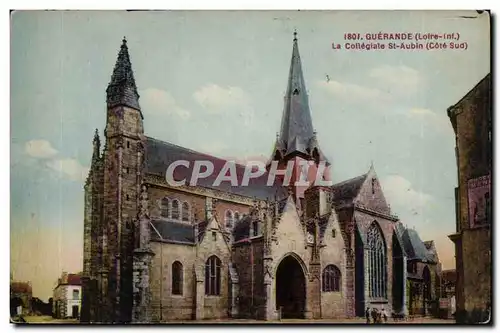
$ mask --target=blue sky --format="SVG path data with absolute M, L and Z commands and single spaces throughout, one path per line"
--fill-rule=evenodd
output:
M 484 14 L 475 19 L 461 19 L 459 15 L 474 16 L 475 12 L 320 12 L 214 12 L 125 12 L 121 11 L 81 12 L 14 12 L 11 22 L 11 268 L 15 279 L 32 281 L 35 295 L 47 299 L 61 270 L 78 271 L 82 267 L 83 229 L 83 182 L 90 163 L 94 128 L 102 133 L 105 123 L 105 93 L 122 39 L 126 35 L 144 117 L 146 135 L 219 156 L 244 158 L 270 155 L 280 121 L 292 47 L 293 30 L 297 28 L 302 62 L 314 124 L 322 149 L 332 163 L 332 178 L 336 182 L 367 172 L 372 160 L 393 211 L 406 224 L 417 229 L 424 240 L 435 239 L 445 269 L 454 267 L 453 246 L 446 236 L 454 232 L 455 223 L 453 190 L 457 183 L 454 150 L 454 134 L 446 114 L 446 108 L 455 103 L 490 71 L 489 18 Z M 381 32 L 457 32 L 468 45 L 468 50 L 416 51 L 363 51 L 331 50 L 332 42 L 341 43 L 345 32 L 374 33 Z

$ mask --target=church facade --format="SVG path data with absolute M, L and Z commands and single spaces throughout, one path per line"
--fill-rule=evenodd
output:
M 213 185 L 214 175 L 200 180 L 196 186 L 171 186 L 164 176 L 168 166 L 177 161 L 210 161 L 215 167 L 215 176 L 227 161 L 146 136 L 127 44 L 124 39 L 107 91 L 107 115 L 103 149 L 96 129 L 91 167 L 85 186 L 84 219 L 84 247 L 81 321 L 89 323 L 169 322 L 175 320 L 243 318 L 274 320 L 279 318 L 330 319 L 363 316 L 367 307 L 385 308 L 388 313 L 408 313 L 408 262 L 419 262 L 421 272 L 426 271 L 425 280 L 415 272 L 412 278 L 426 287 L 418 291 L 428 301 L 433 298 L 438 264 L 420 238 L 412 236 L 390 209 L 373 166 L 364 175 L 330 186 L 285 186 L 281 175 L 272 187 L 266 184 L 271 169 L 270 164 L 263 175 L 251 180 L 248 186 L 236 186 L 223 182 L 217 186 Z M 308 180 L 318 175 L 322 180 L 329 181 L 329 162 L 321 150 L 313 128 L 297 39 L 295 35 L 281 128 L 270 161 L 275 161 L 280 171 L 285 170 L 289 162 L 309 162 Z M 191 162 L 189 168 L 176 168 L 175 179 L 191 179 L 194 170 Z M 291 185 L 301 177 L 301 170 L 294 167 L 291 173 Z M 243 165 L 235 165 L 240 180 L 244 172 Z

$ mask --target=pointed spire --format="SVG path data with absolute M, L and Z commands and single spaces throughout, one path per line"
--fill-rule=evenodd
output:
M 126 38 L 124 36 L 122 43 L 110 82 L 107 88 L 107 103 L 109 108 L 121 105 L 130 107 L 140 111 L 139 101 L 139 94 L 138 94 L 128 50 Z
M 294 34 L 292 55 L 287 88 L 285 98 L 285 102 L 281 125 L 280 140 L 282 147 L 286 154 L 297 152 L 305 153 L 314 135 L 306 88 L 302 70 L 297 38 L 297 33 L 295 30 Z

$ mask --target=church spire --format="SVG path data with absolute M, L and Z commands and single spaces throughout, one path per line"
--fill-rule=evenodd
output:
M 109 85 L 108 86 L 106 91 L 107 95 L 107 102 L 108 108 L 119 106 L 126 106 L 140 111 L 139 101 L 139 96 L 134 77 L 126 40 L 124 36 L 122 43 Z
M 284 107 L 279 138 L 279 145 L 285 155 L 296 152 L 306 154 L 310 147 L 310 142 L 314 135 L 306 88 L 304 79 L 302 69 L 298 46 L 297 33 L 295 30 L 294 34 L 292 55 L 287 88 L 284 100 Z

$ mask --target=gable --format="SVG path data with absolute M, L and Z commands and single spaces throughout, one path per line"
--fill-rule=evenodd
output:
M 230 252 L 230 247 L 228 243 L 227 234 L 221 227 L 219 222 L 217 221 L 216 217 L 212 217 L 212 219 L 208 221 L 204 231 L 204 237 L 200 240 L 199 247 L 199 254 L 206 254 L 200 257 L 209 256 L 210 254 L 221 255 L 228 255 Z
M 357 196 L 354 200 L 354 202 L 366 208 L 382 213 L 386 214 L 390 214 L 390 209 L 385 198 L 381 185 L 378 178 L 374 172 L 369 172 L 361 187 Z
M 273 253 L 280 253 L 284 254 L 286 251 L 299 253 L 304 249 L 306 242 L 306 238 L 305 229 L 301 221 L 292 197 L 289 198 L 282 214 L 279 218 L 279 223 L 274 227 L 276 228 L 275 233 L 278 240 L 278 245 L 273 249 Z

